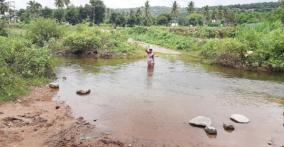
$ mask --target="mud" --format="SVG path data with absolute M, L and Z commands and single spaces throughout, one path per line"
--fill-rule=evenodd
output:
M 52 97 L 56 91 L 50 89 L 46 86 L 42 87 L 34 88 L 30 94 L 26 96 L 15 102 L 11 102 L 0 105 L 0 147 L 14 147 L 18 146 L 23 147 L 34 147 L 45 146 L 49 147 L 80 146 L 119 146 L 124 145 L 118 141 L 114 141 L 108 137 L 102 136 L 99 138 L 95 138 L 87 140 L 82 139 L 82 135 L 83 136 L 90 132 L 94 130 L 95 126 L 86 121 L 81 117 L 77 119 L 73 117 L 69 106 L 68 106 L 62 102 L 56 102 L 52 101 Z

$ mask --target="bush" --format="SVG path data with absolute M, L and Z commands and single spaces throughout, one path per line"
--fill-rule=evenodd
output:
M 75 25 L 71 33 L 64 38 L 64 44 L 67 48 L 71 50 L 73 54 L 80 55 L 87 53 L 90 51 L 93 53 L 99 54 L 99 55 L 104 57 L 108 56 L 112 56 L 116 54 L 120 54 L 121 53 L 126 54 L 130 53 L 135 50 L 135 46 L 127 44 L 127 37 L 122 35 L 118 32 L 115 30 L 99 29 L 94 27 L 90 27 L 80 24 L 82 25 Z
M 2 20 L 0 20 L 0 36 L 8 36 L 8 34 L 6 30 L 6 21 Z
M 52 76 L 53 71 L 52 70 L 52 63 L 51 56 L 48 49 L 44 48 L 34 48 L 30 40 L 25 39 L 20 37 L 0 37 L 0 97 L 0 101 L 9 99 L 24 93 L 28 86 L 35 84 L 37 78 L 46 78 Z
M 212 39 L 207 41 L 202 47 L 202 49 L 201 54 L 206 57 L 210 58 L 214 58 L 223 54 L 233 54 L 240 57 L 244 54 L 246 46 L 237 40 L 235 39 L 231 39 L 227 38 L 229 39 Z
M 69 35 L 64 39 L 64 45 L 69 47 L 73 52 L 81 53 L 87 50 L 96 49 L 98 49 L 100 46 L 100 38 L 97 37 L 96 34 L 92 34 L 78 33 L 73 33 Z
M 61 37 L 63 33 L 63 29 L 65 29 L 55 21 L 56 20 L 39 18 L 31 22 L 31 23 L 28 27 L 28 35 L 32 41 L 32 43 L 34 43 L 41 47 L 52 38 L 56 38 L 56 39 Z

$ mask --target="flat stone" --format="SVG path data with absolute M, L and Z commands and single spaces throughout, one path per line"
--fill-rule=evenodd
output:
M 59 88 L 59 84 L 57 83 L 50 83 L 49 86 L 50 88 L 57 89 Z
M 235 128 L 233 124 L 229 122 L 225 122 L 224 124 L 223 122 L 223 128 L 228 131 L 232 131 L 236 129 Z
M 232 118 L 230 119 L 238 123 L 249 123 L 250 122 L 249 118 L 246 117 L 246 116 L 239 114 L 233 114 L 233 116 L 232 114 L 230 118 Z
M 204 127 L 212 125 L 211 124 L 211 119 L 207 117 L 202 116 L 198 116 L 189 121 L 189 124 L 196 126 Z
M 211 126 L 206 126 L 204 130 L 205 130 L 205 132 L 211 135 L 216 135 L 217 133 L 217 129 Z
M 83 90 L 78 90 L 76 93 L 79 95 L 86 95 L 91 93 L 91 90 L 90 89 L 87 89 Z

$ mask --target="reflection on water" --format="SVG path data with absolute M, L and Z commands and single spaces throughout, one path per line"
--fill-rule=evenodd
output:
M 267 141 L 272 138 L 274 143 L 279 147 L 284 136 L 283 123 L 283 107 L 270 99 L 274 98 L 283 99 L 284 95 L 284 90 L 283 75 L 271 75 L 260 73 L 245 72 L 246 74 L 240 76 L 241 71 L 216 67 L 212 67 L 190 62 L 173 57 L 168 57 L 164 58 L 157 58 L 155 67 L 149 68 L 145 59 L 131 60 L 125 59 L 105 60 L 83 59 L 85 60 L 71 59 L 64 59 L 61 64 L 57 67 L 56 72 L 60 85 L 60 89 L 55 99 L 64 101 L 71 106 L 75 116 L 81 116 L 91 121 L 97 119 L 96 125 L 98 130 L 96 135 L 100 135 L 100 132 L 109 132 L 116 138 L 132 144 L 151 146 L 161 146 L 165 145 L 176 146 L 267 146 Z M 218 130 L 218 137 L 209 139 L 202 129 L 190 127 L 186 121 L 198 115 L 205 115 L 212 118 L 213 124 Z M 223 131 L 222 125 L 232 113 L 241 113 L 246 115 L 253 121 L 249 124 L 245 125 L 240 125 L 236 124 L 236 131 L 229 133 Z M 82 88 L 89 88 L 93 91 L 90 95 L 82 97 L 76 95 L 76 90 Z M 64 81 L 62 77 L 68 77 Z
M 152 85 L 152 80 L 154 73 L 154 65 L 148 65 L 147 68 L 147 83 L 148 87 L 151 87 Z

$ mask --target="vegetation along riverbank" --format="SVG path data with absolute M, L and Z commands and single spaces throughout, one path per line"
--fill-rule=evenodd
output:
M 1 81 L 0 86 L 1 91 L 0 96 L 1 101 L 17 97 L 19 95 L 24 94 L 28 87 L 44 83 L 53 77 L 54 55 L 105 58 L 141 56 L 143 51 L 139 46 L 127 43 L 128 38 L 132 38 L 149 43 L 155 44 L 172 49 L 180 50 L 203 57 L 221 65 L 249 70 L 259 70 L 283 72 L 284 68 L 284 49 L 283 13 L 284 7 L 282 1 L 276 2 L 253 4 L 247 5 L 215 6 L 210 7 L 196 8 L 193 2 L 190 2 L 187 8 L 179 8 L 176 1 L 171 8 L 167 7 L 151 7 L 149 1 L 146 2 L 144 7 L 132 9 L 108 9 L 101 0 L 91 0 L 90 3 L 80 7 L 76 7 L 67 2 L 56 3 L 57 9 L 43 8 L 41 4 L 34 1 L 30 1 L 26 9 L 15 10 L 12 14 L 12 9 L 7 5 L 7 1 L 1 1 L 0 42 L 0 77 Z

